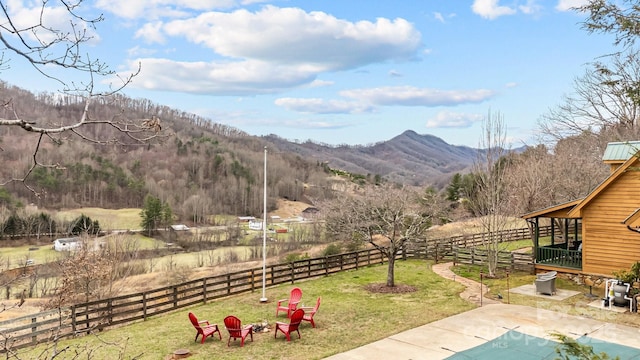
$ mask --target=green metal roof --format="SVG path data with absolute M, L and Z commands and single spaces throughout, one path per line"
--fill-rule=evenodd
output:
M 636 152 L 640 151 L 640 141 L 628 141 L 624 142 L 613 142 L 608 144 L 605 150 L 602 160 L 605 161 L 613 161 L 617 160 L 621 161 L 625 161 L 632 157 Z

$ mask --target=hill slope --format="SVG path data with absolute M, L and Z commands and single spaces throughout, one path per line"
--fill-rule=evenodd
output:
M 369 146 L 339 146 L 335 147 L 311 142 L 299 143 L 294 143 L 273 135 L 264 138 L 282 151 L 291 152 L 304 158 L 327 163 L 330 168 L 339 169 L 365 175 L 379 175 L 391 181 L 413 185 L 440 185 L 448 179 L 454 173 L 467 171 L 477 157 L 478 150 L 467 147 L 450 145 L 439 138 L 432 135 L 421 135 L 409 130 L 389 140 Z
M 34 170 L 26 181 L 28 188 L 19 182 L 9 182 L 4 188 L 13 198 L 0 199 L 0 203 L 10 208 L 19 202 L 32 203 L 45 208 L 99 207 L 104 208 L 140 208 L 147 193 L 166 201 L 179 219 L 190 219 L 197 223 L 205 221 L 207 214 L 261 215 L 263 206 L 263 146 L 277 149 L 269 155 L 268 208 L 273 211 L 279 198 L 312 203 L 332 190 L 326 167 L 374 177 L 382 177 L 390 181 L 413 185 L 443 187 L 454 172 L 465 172 L 475 159 L 477 150 L 451 145 L 432 135 L 420 135 L 410 130 L 387 141 L 368 146 L 330 146 L 311 142 L 296 143 L 274 136 L 256 137 L 234 128 L 142 99 L 132 99 L 118 95 L 92 104 L 91 117 L 107 119 L 126 114 L 132 118 L 142 119 L 157 115 L 167 136 L 160 141 L 139 146 L 110 146 L 84 141 L 78 137 L 45 138 L 39 148 L 38 159 L 41 164 L 60 164 L 60 167 L 41 167 Z M 0 99 L 9 99 L 20 116 L 25 119 L 33 119 L 34 123 L 62 123 L 80 118 L 83 107 L 79 99 L 51 94 L 33 94 L 0 81 Z M 0 126 L 0 140 L 4 140 L 3 153 L 4 166 L 0 168 L 0 180 L 5 181 L 27 173 L 32 164 L 37 135 L 14 128 Z M 91 134 L 100 134 L 106 138 L 123 137 L 110 127 L 98 125 L 81 129 Z M 0 115 L 10 119 L 14 114 L 4 108 Z M 31 189 L 43 195 L 38 197 Z

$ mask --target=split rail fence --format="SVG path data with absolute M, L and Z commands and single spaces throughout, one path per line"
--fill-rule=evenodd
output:
M 65 308 L 29 315 L 0 322 L 0 353 L 10 350 L 65 338 L 83 335 L 120 325 L 145 320 L 149 317 L 241 293 L 254 292 L 262 289 L 263 279 L 266 286 L 272 286 L 325 276 L 348 270 L 352 270 L 376 264 L 383 264 L 386 260 L 382 253 L 374 248 L 354 252 L 265 266 L 264 273 L 262 267 L 213 276 L 148 291 L 78 304 Z M 396 258 L 421 258 L 428 259 L 479 262 L 481 252 L 463 248 L 467 246 L 476 246 L 482 241 L 482 237 L 476 234 L 414 243 Z M 528 231 L 510 231 L 501 234 L 501 241 L 511 241 L 529 238 Z M 512 259 L 502 261 L 512 265 L 518 261 Z

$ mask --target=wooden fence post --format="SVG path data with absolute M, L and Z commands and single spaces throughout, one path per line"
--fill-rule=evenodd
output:
M 207 292 L 207 279 L 209 279 L 205 277 L 203 280 L 202 290 L 203 298 L 203 303 L 206 304 L 208 299 Z M 252 282 L 252 292 L 253 290 L 253 280 Z
M 273 264 L 270 268 L 271 278 L 271 284 L 273 285 L 275 281 L 275 273 L 274 266 Z
M 36 345 L 37 343 L 37 337 L 36 333 L 37 331 L 37 327 L 36 323 L 37 321 L 37 317 L 33 317 L 31 320 L 32 325 L 31 330 L 33 335 L 32 336 L 32 341 L 33 345 Z
M 513 253 L 510 253 L 510 268 L 512 272 L 515 268 L 515 257 Z
M 75 305 L 72 305 L 71 308 L 71 322 L 73 334 L 75 334 L 77 330 L 76 325 L 76 309 Z
M 147 301 L 146 297 L 147 293 L 145 292 L 144 291 L 142 295 L 143 315 L 143 320 L 146 320 L 147 318 Z
M 329 268 L 328 256 L 326 256 L 325 255 L 324 260 L 325 276 L 328 276 L 329 271 L 328 266 Z
M 108 318 L 108 322 L 109 326 L 112 322 L 113 320 L 113 308 L 112 299 L 110 298 L 107 303 L 108 314 L 109 314 Z
M 177 308 L 178 298 L 177 296 L 178 290 L 177 286 L 174 286 L 173 289 L 173 307 L 176 308 Z

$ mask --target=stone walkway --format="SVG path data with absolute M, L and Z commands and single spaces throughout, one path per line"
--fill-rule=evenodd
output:
M 444 278 L 453 280 L 465 286 L 465 290 L 459 295 L 464 299 L 469 301 L 479 306 L 489 304 L 500 304 L 503 303 L 483 296 L 480 294 L 488 294 L 489 288 L 485 285 L 483 285 L 473 280 L 458 276 L 449 269 L 454 265 L 451 261 L 447 263 L 441 263 L 432 265 L 432 271 Z

